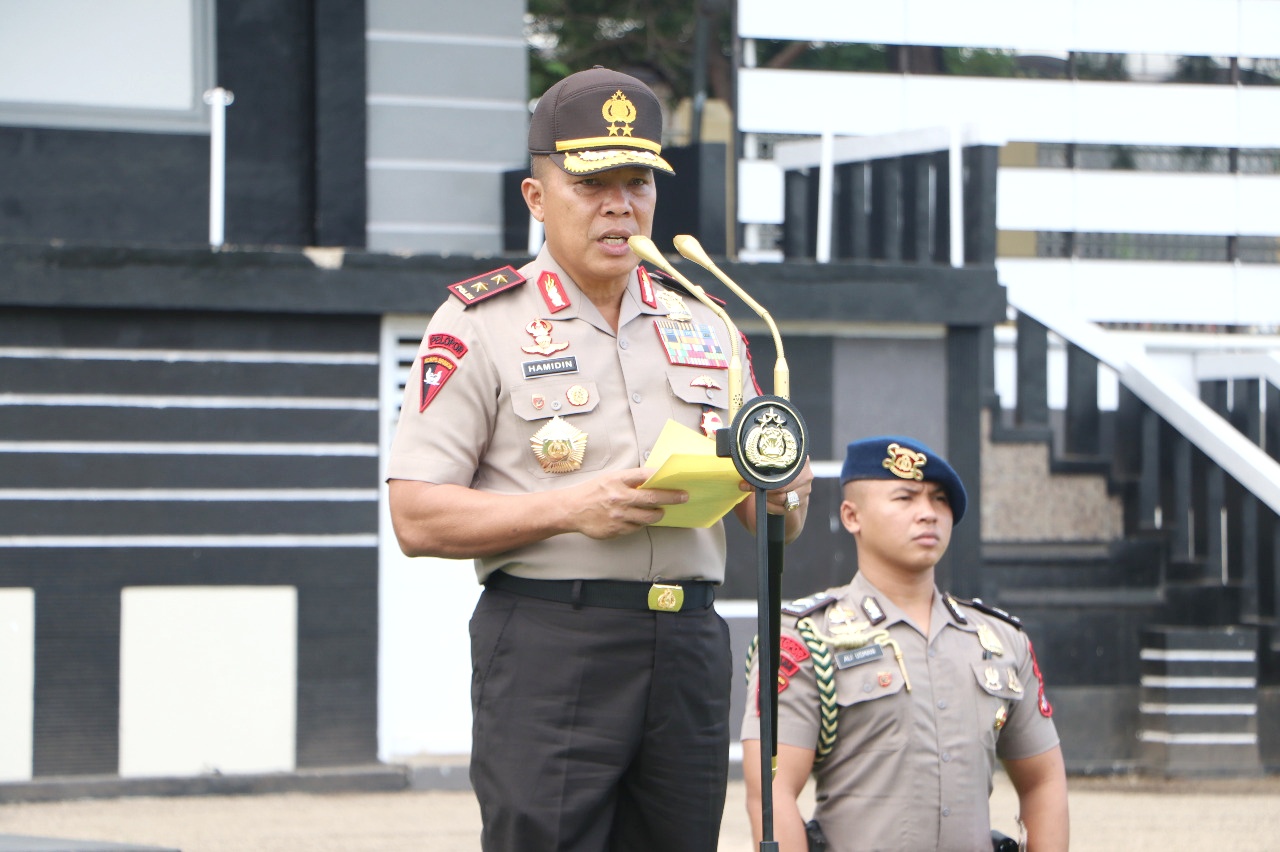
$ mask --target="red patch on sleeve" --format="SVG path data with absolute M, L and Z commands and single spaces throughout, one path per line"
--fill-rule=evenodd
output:
M 1033 661 L 1033 671 L 1038 683 L 1038 706 L 1042 715 L 1046 717 L 1052 717 L 1053 711 L 1052 706 L 1045 696 L 1044 680 L 1030 639 L 1028 637 L 1028 645 Z
M 456 369 L 456 364 L 445 356 L 429 354 L 422 357 L 421 393 L 420 400 L 420 412 L 425 410 L 428 405 L 441 390 Z
M 810 653 L 807 647 L 804 643 L 789 636 L 784 635 L 780 637 L 780 649 L 783 654 L 789 656 L 797 663 L 802 662 L 810 657 Z

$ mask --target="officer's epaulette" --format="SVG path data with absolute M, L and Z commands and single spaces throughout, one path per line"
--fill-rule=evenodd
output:
M 811 614 L 837 600 L 838 596 L 825 592 L 821 592 L 786 603 L 781 606 L 781 612 L 798 617 L 802 617 Z
M 958 604 L 971 607 L 1011 624 L 1019 630 L 1024 629 L 1021 620 L 1017 617 L 998 607 L 983 602 L 980 598 L 965 599 L 947 595 Z
M 687 294 L 692 298 L 696 298 L 686 285 L 680 282 L 665 272 L 660 271 L 650 271 L 646 269 L 651 279 L 656 280 L 668 288 L 678 290 L 683 293 Z M 704 291 L 705 295 L 714 302 L 722 306 L 727 304 L 724 300 Z
M 525 278 L 512 266 L 505 266 L 450 285 L 447 288 L 466 305 L 470 305 L 511 289 L 525 282 Z

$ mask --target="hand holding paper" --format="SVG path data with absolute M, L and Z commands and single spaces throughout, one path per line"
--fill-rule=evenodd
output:
M 689 495 L 688 503 L 664 506 L 664 518 L 652 526 L 666 527 L 704 528 L 712 525 L 749 495 L 738 487 L 742 479 L 731 459 L 717 456 L 714 440 L 669 419 L 645 464 L 659 469 L 640 487 L 685 490 Z

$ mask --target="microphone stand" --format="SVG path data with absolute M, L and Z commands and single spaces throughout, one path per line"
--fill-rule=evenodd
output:
M 784 487 L 799 475 L 807 455 L 807 431 L 802 417 L 789 400 L 789 373 L 779 332 L 770 315 L 716 267 L 691 235 L 676 236 L 674 243 L 682 255 L 713 273 L 763 319 L 773 334 L 777 356 L 774 373 L 774 395 L 760 395 L 743 405 L 740 384 L 730 387 L 730 425 L 716 431 L 717 455 L 733 459 L 738 474 L 756 490 L 757 610 L 761 732 L 761 807 L 762 833 L 761 852 L 777 852 L 779 847 L 773 835 L 772 781 L 777 767 L 777 679 L 779 666 L 781 586 L 785 540 L 785 516 L 768 514 L 766 492 Z M 739 333 L 724 310 L 668 263 L 648 238 L 633 236 L 628 240 L 634 252 L 671 275 L 724 320 L 732 336 L 731 349 L 736 358 Z

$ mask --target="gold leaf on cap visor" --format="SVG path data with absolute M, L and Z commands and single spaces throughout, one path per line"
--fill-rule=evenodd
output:
M 630 165 L 660 169 L 674 174 L 674 169 L 662 158 L 653 152 L 624 149 L 602 150 L 590 149 L 565 154 L 562 166 L 565 171 L 573 173 L 587 173 L 617 167 Z

